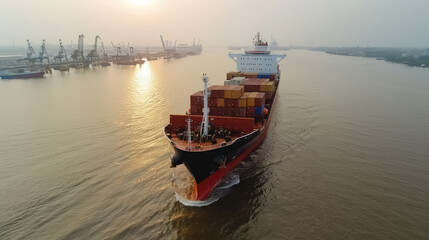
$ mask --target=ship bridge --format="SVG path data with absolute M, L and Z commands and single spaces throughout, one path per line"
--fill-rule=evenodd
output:
M 254 73 L 273 74 L 277 73 L 277 64 L 287 56 L 284 54 L 272 54 L 268 50 L 268 46 L 267 42 L 263 42 L 260 37 L 258 32 L 254 40 L 254 47 L 250 50 L 246 50 L 244 54 L 229 53 L 229 57 L 237 63 L 237 71 L 245 73 Z

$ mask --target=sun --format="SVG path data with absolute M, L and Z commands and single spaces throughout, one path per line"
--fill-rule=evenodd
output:
M 151 0 L 130 0 L 132 4 L 139 6 L 145 6 L 151 2 Z

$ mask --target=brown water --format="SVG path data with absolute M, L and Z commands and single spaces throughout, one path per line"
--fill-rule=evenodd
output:
M 43 79 L 23 80 L 0 80 L 0 239 L 429 239 L 429 70 L 388 63 L 372 59 L 329 55 L 319 52 L 291 51 L 281 64 L 282 76 L 277 105 L 265 143 L 231 174 L 214 196 L 210 205 L 203 207 L 190 207 L 177 200 L 172 186 L 173 174 L 184 169 L 169 169 L 169 157 L 172 152 L 162 133 L 162 126 L 168 122 L 170 113 L 183 114 L 189 106 L 189 95 L 202 88 L 201 75 L 207 72 L 213 84 L 222 84 L 227 71 L 234 70 L 234 64 L 224 49 L 206 49 L 203 54 L 172 61 L 159 60 L 146 63 L 141 67 L 113 66 L 101 69 L 73 70 L 69 73 L 54 72 Z

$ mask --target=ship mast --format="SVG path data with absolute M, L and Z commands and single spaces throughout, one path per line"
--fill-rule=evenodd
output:
M 187 124 L 187 142 L 188 140 L 187 148 L 185 149 L 190 150 L 191 148 L 191 124 L 192 120 L 193 119 L 189 118 L 186 120 Z
M 208 135 L 208 116 L 209 112 L 208 101 L 208 91 L 207 87 L 208 83 L 208 78 L 204 72 L 202 79 L 202 80 L 204 84 L 204 92 L 203 90 L 204 95 L 204 99 L 203 118 L 203 127 L 204 125 L 203 133 L 202 137 L 203 136 L 207 137 Z

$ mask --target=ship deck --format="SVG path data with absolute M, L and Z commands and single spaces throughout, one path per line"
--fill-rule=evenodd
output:
M 196 142 L 192 140 L 190 146 L 188 146 L 188 140 L 186 139 L 182 140 L 175 134 L 171 134 L 171 140 L 177 148 L 186 151 L 206 151 L 214 149 L 221 147 L 227 146 L 233 143 L 237 138 L 241 137 L 241 135 L 239 136 L 231 136 L 230 140 L 227 142 L 224 138 L 220 137 L 216 138 L 216 143 L 214 144 L 209 140 L 208 140 L 204 143 L 200 142 Z
M 249 134 L 263 127 L 263 124 L 260 122 L 256 122 L 253 127 L 253 131 L 249 132 L 239 132 L 235 131 L 231 133 L 229 140 L 230 141 L 226 141 L 225 137 L 220 136 L 216 137 L 216 143 L 212 143 L 211 139 L 206 140 L 203 144 L 202 140 L 196 141 L 192 138 L 190 145 L 188 147 L 188 141 L 187 136 L 180 138 L 178 133 L 186 134 L 185 132 L 170 128 L 170 125 L 168 125 L 164 128 L 164 132 L 167 137 L 175 147 L 181 150 L 186 151 L 196 152 L 207 151 L 230 145 L 237 139 L 241 137 Z

